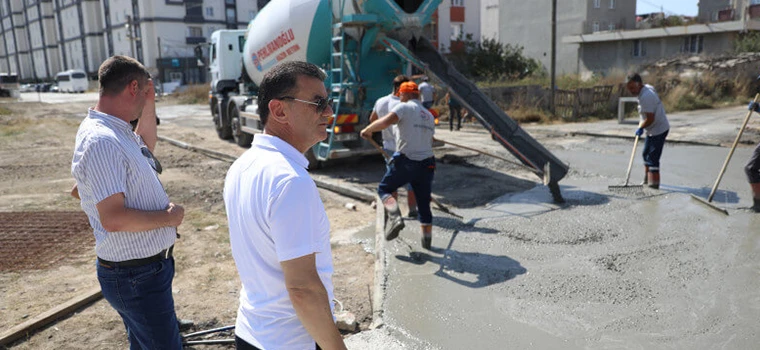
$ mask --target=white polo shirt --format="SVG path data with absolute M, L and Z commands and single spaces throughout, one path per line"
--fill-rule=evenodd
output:
M 233 163 L 226 176 L 224 194 L 232 252 L 242 284 L 235 334 L 247 342 L 264 350 L 279 349 L 314 349 L 315 342 L 303 326 L 296 314 L 287 292 L 281 262 L 316 253 L 316 269 L 327 291 L 332 309 L 333 289 L 332 278 L 333 268 L 329 233 L 330 225 L 316 186 L 306 170 L 308 162 L 304 155 L 280 138 L 265 134 L 256 134 L 251 148 Z
M 640 118 L 642 121 L 646 119 L 646 113 L 654 113 L 654 121 L 652 124 L 645 128 L 648 136 L 657 136 L 669 130 L 670 126 L 665 112 L 664 107 L 653 86 L 648 84 L 643 86 L 638 97 L 639 101 L 638 109 L 640 114 Z
M 392 94 L 389 94 L 377 100 L 374 107 L 375 114 L 376 113 L 380 119 L 385 116 L 400 102 L 400 98 Z M 383 130 L 382 131 L 383 148 L 391 152 L 392 153 L 396 151 L 396 140 L 397 126 L 393 125 Z
M 394 107 L 392 111 L 398 116 L 397 147 L 397 152 L 403 154 L 410 159 L 416 161 L 420 161 L 434 156 L 432 148 L 432 141 L 435 131 L 435 126 L 434 117 L 417 99 L 413 99 L 406 102 L 401 102 Z

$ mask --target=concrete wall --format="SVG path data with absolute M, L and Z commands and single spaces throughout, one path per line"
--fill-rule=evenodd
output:
M 709 22 L 714 22 L 717 15 L 717 11 L 723 10 L 727 8 L 731 8 L 733 3 L 737 0 L 699 0 L 699 5 L 698 16 L 699 20 L 704 23 Z
M 499 2 L 499 39 L 501 43 L 525 47 L 523 52 L 527 57 L 537 59 L 548 72 L 550 68 L 551 54 L 551 0 L 532 0 L 530 6 L 525 6 L 525 1 L 508 0 Z M 579 44 L 564 44 L 560 41 L 562 36 L 582 33 L 583 23 L 586 20 L 588 1 L 557 1 L 557 75 L 578 73 L 578 63 Z
M 492 39 L 499 40 L 499 0 L 481 0 L 480 15 L 481 13 L 481 39 L 491 38 Z
M 589 2 L 587 15 L 584 26 L 584 33 L 590 33 L 594 32 L 594 22 L 599 24 L 599 31 L 630 29 L 635 29 L 636 9 L 636 2 L 624 0 L 599 0 L 599 8 L 595 8 L 596 0 L 585 0 Z M 615 28 L 610 28 L 611 24 Z
M 583 44 L 581 51 L 581 66 L 583 75 L 594 73 L 606 74 L 615 70 L 629 71 L 635 69 L 639 66 L 650 63 L 660 59 L 683 55 L 692 55 L 692 53 L 683 52 L 684 36 L 666 37 L 642 39 L 646 52 L 644 56 L 638 57 L 633 57 L 633 40 L 594 42 Z M 703 55 L 716 55 L 730 52 L 733 47 L 733 42 L 737 34 L 736 32 L 725 32 L 727 33 L 703 34 Z

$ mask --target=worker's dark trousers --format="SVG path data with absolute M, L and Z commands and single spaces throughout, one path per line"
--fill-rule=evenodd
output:
M 749 183 L 760 183 L 760 143 L 758 143 L 754 150 L 752 155 L 744 168 Z
M 660 160 L 664 146 L 669 130 L 668 130 L 660 134 L 652 136 L 647 136 L 646 138 L 642 155 L 644 160 L 644 164 L 649 167 L 649 171 L 653 173 L 658 173 L 660 165 Z
M 382 199 L 394 192 L 400 187 L 408 183 L 410 184 L 416 196 L 419 216 L 419 220 L 421 224 L 432 224 L 432 214 L 430 206 L 432 185 L 435 169 L 435 158 L 431 157 L 420 161 L 415 161 L 408 158 L 404 154 L 395 153 L 392 159 L 385 174 L 378 187 L 378 194 Z

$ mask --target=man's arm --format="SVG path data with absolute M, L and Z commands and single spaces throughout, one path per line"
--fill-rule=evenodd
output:
M 151 152 L 154 152 L 154 149 L 157 142 L 157 126 L 155 104 L 155 93 L 153 81 L 149 79 L 144 91 L 146 102 L 134 133 L 142 137 L 143 141 Z
M 317 272 L 315 253 L 281 262 L 285 280 L 285 284 L 291 301 L 299 319 L 308 332 L 322 349 L 347 349 L 333 320 L 327 292 Z
M 75 183 L 70 192 L 71 196 L 75 198 L 76 199 L 81 200 L 80 195 L 79 197 L 78 187 L 76 183 Z
M 399 120 L 397 113 L 392 112 L 387 115 L 381 118 L 376 120 L 362 130 L 360 134 L 363 138 L 371 138 L 372 133 L 384 130 L 392 125 L 397 123 Z
M 374 110 L 373 110 L 370 116 L 369 121 L 371 123 L 378 119 L 379 118 L 377 112 Z
M 184 208 L 171 202 L 166 210 L 150 211 L 145 211 L 128 208 L 124 206 L 124 194 L 120 192 L 106 198 L 96 204 L 100 219 L 101 224 L 106 231 L 111 232 L 135 232 L 146 231 L 164 227 L 176 227 L 180 225 L 184 216 Z
M 645 116 L 645 119 L 639 123 L 639 128 L 645 128 L 653 124 L 655 120 L 655 113 L 643 113 L 641 114 Z

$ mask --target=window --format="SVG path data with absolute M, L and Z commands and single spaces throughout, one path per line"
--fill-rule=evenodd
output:
M 684 37 L 684 44 L 682 52 L 693 53 L 701 53 L 703 50 L 703 35 L 693 35 Z
M 224 2 L 228 5 L 235 5 L 235 0 L 227 0 Z
M 226 22 L 229 23 L 235 23 L 237 22 L 236 17 L 236 12 L 234 8 L 227 8 L 226 11 Z
M 594 0 L 594 8 L 600 8 L 601 6 L 601 0 Z
M 609 9 L 614 9 L 615 7 L 615 0 L 610 0 Z
M 646 50 L 644 41 L 640 40 L 633 40 L 632 45 L 633 45 L 632 54 L 633 57 L 644 57 L 646 54 Z
M 616 25 L 614 23 L 610 23 L 608 27 L 608 30 L 612 31 L 616 30 Z
M 599 32 L 600 30 L 600 26 L 599 22 L 593 22 L 592 28 L 592 32 Z
M 452 41 L 456 41 L 460 39 L 464 34 L 463 33 L 463 23 L 458 23 L 460 24 L 452 24 L 451 27 L 452 30 L 450 40 Z
M 451 7 L 464 7 L 464 0 L 451 0 Z
M 201 37 L 203 36 L 201 27 L 197 27 L 191 26 L 192 27 L 188 27 L 190 37 Z
M 249 20 L 253 20 L 255 17 L 257 13 L 255 10 L 249 10 Z
M 214 15 L 214 8 L 212 7 L 206 7 L 206 11 L 205 12 L 207 17 L 213 17 Z

